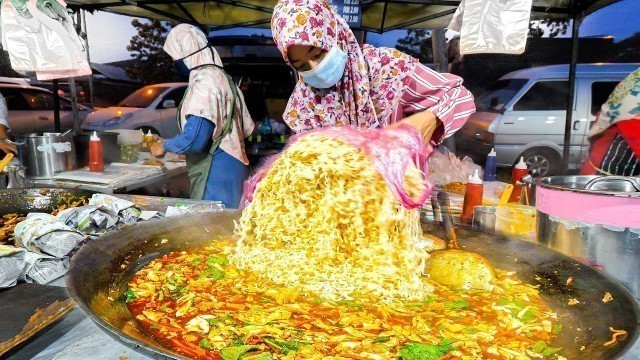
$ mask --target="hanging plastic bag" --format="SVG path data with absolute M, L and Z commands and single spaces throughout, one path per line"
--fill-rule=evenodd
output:
M 394 196 L 405 208 L 412 209 L 422 206 L 433 190 L 431 183 L 427 179 L 425 189 L 419 197 L 413 198 L 409 195 L 404 187 L 405 176 L 410 166 L 415 166 L 425 174 L 428 174 L 427 162 L 428 156 L 432 153 L 432 149 L 427 147 L 417 130 L 408 125 L 401 125 L 393 128 L 358 130 L 347 127 L 337 127 L 316 129 L 293 137 L 287 147 L 291 146 L 303 136 L 316 135 L 322 135 L 340 139 L 361 150 L 365 153 L 387 184 Z M 244 199 L 249 202 L 253 200 L 253 194 L 258 184 L 266 175 L 279 155 L 272 158 L 252 177 L 246 181 L 244 191 Z
M 520 54 L 524 52 L 529 28 L 532 0 L 463 0 L 453 18 L 450 28 L 461 32 L 460 49 L 461 54 L 488 53 Z M 460 16 L 462 20 L 460 27 Z
M 19 1 L 3 0 L 1 10 L 3 48 L 9 52 L 12 69 L 19 71 L 36 71 L 39 80 L 47 80 L 59 78 L 87 75 L 91 73 L 84 49 L 75 31 L 70 17 L 66 9 L 66 4 L 61 0 L 25 0 Z

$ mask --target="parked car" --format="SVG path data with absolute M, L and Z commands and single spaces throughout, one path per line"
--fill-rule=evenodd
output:
M 36 132 L 55 131 L 53 108 L 53 93 L 46 89 L 25 85 L 17 85 L 5 83 L 0 84 L 0 91 L 5 99 L 8 107 L 8 121 L 12 133 Z M 73 114 L 70 100 L 64 97 L 60 97 L 60 118 L 62 130 L 73 129 Z M 82 105 L 78 105 L 79 116 L 81 123 L 94 109 Z
M 149 131 L 158 135 L 163 138 L 172 138 L 180 132 L 177 121 L 177 107 L 180 103 L 189 83 L 181 82 L 179 83 L 166 83 L 147 86 L 136 91 L 129 95 L 116 106 L 99 110 L 89 115 L 83 124 L 81 129 L 93 131 L 107 131 L 111 129 L 127 129 Z
M 569 86 L 568 81 L 569 65 L 553 65 L 533 68 L 512 72 L 502 77 L 485 92 L 476 98 L 477 111 L 456 135 L 456 147 L 460 155 L 468 155 L 477 162 L 482 162 L 493 146 L 496 150 L 498 166 L 506 167 L 511 166 L 523 156 L 534 176 L 546 176 L 563 171 L 562 157 L 565 121 Z M 638 68 L 640 64 L 582 64 L 577 67 L 569 165 L 569 169 L 579 169 L 588 153 L 588 132 L 595 121 L 600 108 L 616 85 L 630 73 Z

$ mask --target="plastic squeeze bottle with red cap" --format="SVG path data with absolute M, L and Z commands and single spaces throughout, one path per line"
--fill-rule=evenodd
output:
M 509 200 L 510 203 L 514 202 L 519 203 L 521 199 L 522 191 L 522 185 L 517 185 L 523 177 L 528 174 L 528 169 L 527 165 L 524 161 L 524 157 L 520 157 L 520 161 L 514 168 L 512 174 L 512 183 L 513 187 L 514 187 Z
M 482 205 L 483 193 L 483 184 L 482 180 L 479 176 L 478 169 L 476 169 L 474 175 L 469 177 L 466 187 L 461 218 L 460 217 L 461 222 L 467 224 L 471 224 L 473 217 L 474 207 Z
M 90 138 L 89 151 L 89 168 L 90 172 L 104 172 L 103 152 L 103 148 L 102 143 L 96 132 L 94 131 Z

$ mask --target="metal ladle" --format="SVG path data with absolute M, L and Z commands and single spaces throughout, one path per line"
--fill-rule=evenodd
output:
M 496 277 L 494 269 L 490 262 L 484 257 L 476 253 L 459 249 L 454 227 L 450 206 L 449 195 L 443 191 L 437 194 L 437 201 L 445 232 L 445 237 L 448 249 L 433 251 L 430 256 L 425 265 L 425 272 L 429 275 L 430 279 L 438 283 L 456 288 L 490 290 L 492 286 L 491 283 Z

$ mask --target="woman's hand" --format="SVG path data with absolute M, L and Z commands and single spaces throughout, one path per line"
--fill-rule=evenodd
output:
M 163 142 L 162 140 L 158 140 L 151 143 L 150 144 L 150 151 L 153 156 L 157 158 L 162 158 L 166 155 L 166 151 L 163 146 Z
M 0 141 L 0 150 L 8 154 L 8 153 L 12 153 L 17 154 L 17 148 L 14 144 L 10 144 L 3 141 Z M 0 137 L 5 138 L 3 139 L 8 139 L 9 135 L 8 137 L 7 129 L 4 125 L 0 125 Z
M 391 125 L 388 127 L 395 127 L 401 124 L 407 124 L 413 127 L 420 132 L 426 144 L 430 144 L 432 135 L 437 128 L 443 124 L 436 116 L 433 112 L 429 111 L 424 111 L 407 117 L 402 120 Z

